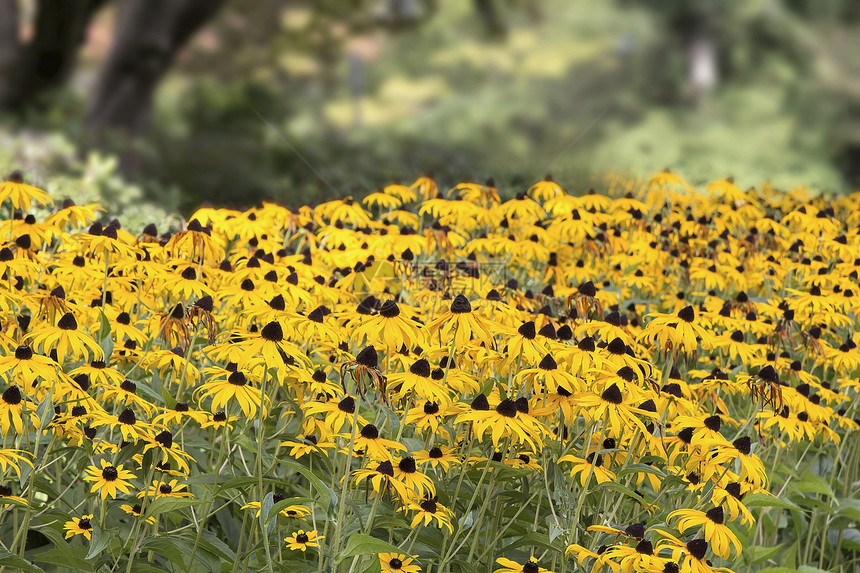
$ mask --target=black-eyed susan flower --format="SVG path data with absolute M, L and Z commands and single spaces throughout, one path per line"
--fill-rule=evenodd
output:
M 15 170 L 8 176 L 4 182 L 0 183 L 0 204 L 9 200 L 15 209 L 29 210 L 32 201 L 41 205 L 53 205 L 53 201 L 46 192 L 34 186 L 25 183 L 21 171 Z
M 410 556 L 398 553 L 379 553 L 378 558 L 382 573 L 419 573 L 421 569 L 416 560 L 418 556 Z
M 141 504 L 121 504 L 120 509 L 126 513 L 136 518 L 140 518 L 142 515 L 142 508 Z M 149 524 L 155 524 L 159 518 L 157 516 L 149 516 L 145 521 Z
M 66 539 L 72 538 L 76 535 L 83 535 L 87 540 L 91 539 L 93 528 L 91 521 L 94 516 L 91 514 L 81 516 L 81 518 L 74 518 L 65 522 L 64 526 Z
M 380 496 L 389 491 L 389 486 L 396 493 L 401 500 L 407 500 L 415 495 L 414 490 L 409 489 L 403 481 L 394 478 L 394 468 L 392 462 L 386 460 L 377 465 L 375 468 L 366 468 L 355 470 L 351 473 L 356 484 L 365 483 L 366 491 L 366 495 L 369 495 L 369 491 L 372 486 L 375 495 Z
M 131 484 L 128 480 L 135 477 L 132 472 L 124 469 L 120 466 L 116 467 L 111 464 L 106 460 L 102 459 L 99 466 L 91 465 L 87 467 L 86 471 L 88 475 L 84 477 L 84 481 L 94 482 L 91 488 L 92 493 L 98 492 L 102 500 L 109 496 L 114 500 L 118 491 L 125 494 L 130 493 Z
M 373 424 L 367 424 L 362 427 L 360 431 L 356 436 L 354 444 L 354 456 L 363 455 L 374 461 L 392 460 L 392 452 L 401 451 L 405 451 L 407 448 L 398 442 L 381 438 L 378 428 Z
M 415 453 L 414 457 L 417 464 L 428 464 L 434 468 L 438 467 L 447 473 L 452 466 L 460 465 L 460 459 L 453 454 L 452 448 L 445 446 L 434 446 L 428 449 L 419 451 Z
M 324 536 L 320 536 L 316 530 L 306 531 L 301 529 L 284 538 L 289 550 L 300 550 L 304 552 L 309 548 L 320 548 L 320 541 L 324 539 Z
M 244 362 L 251 362 L 262 361 L 266 368 L 282 369 L 287 364 L 289 359 L 305 362 L 306 358 L 298 347 L 285 338 L 284 331 L 280 323 L 273 320 L 260 329 L 258 334 L 254 335 L 242 343 L 241 347 L 244 353 Z
M 67 356 L 77 359 L 89 356 L 102 359 L 103 351 L 96 341 L 88 334 L 79 329 L 78 321 L 72 313 L 67 313 L 60 318 L 55 326 L 46 324 L 38 328 L 26 337 L 30 344 L 37 346 L 45 353 L 52 349 L 56 351 L 57 359 L 60 363 L 64 362 Z
M 293 504 L 281 509 L 280 514 L 284 517 L 301 521 L 305 521 L 308 516 L 311 516 L 312 512 L 310 508 L 306 506 L 298 504 Z M 252 509 L 256 510 L 255 517 L 260 517 L 262 504 L 258 501 L 252 501 L 240 507 L 243 509 Z M 273 493 L 273 503 L 276 504 L 285 499 L 283 495 L 279 493 Z
M 104 413 L 99 413 L 95 415 L 91 425 L 95 427 L 103 426 L 107 426 L 112 429 L 119 430 L 123 439 L 128 441 L 135 442 L 140 438 L 147 434 L 151 433 L 151 428 L 149 424 L 140 420 L 132 409 L 126 408 L 116 415 Z
M 357 340 L 366 339 L 369 344 L 382 343 L 386 349 L 395 349 L 405 345 L 410 348 L 425 344 L 425 336 L 420 324 L 407 317 L 399 305 L 394 300 L 386 300 L 380 308 L 378 314 L 361 321 L 353 331 L 352 337 Z
M 20 468 L 21 463 L 24 463 L 32 467 L 32 463 L 27 457 L 32 457 L 32 453 L 26 450 L 6 449 L 0 449 L 0 469 L 4 472 L 10 467 L 16 474 L 20 478 L 21 475 Z
M 495 563 L 501 566 L 501 567 L 495 569 L 493 573 L 553 573 L 553 572 L 543 567 L 539 566 L 537 559 L 534 557 L 522 564 L 506 558 L 497 558 Z
M 3 484 L 4 485 L 0 485 L 0 501 L 3 505 L 16 504 L 26 505 L 27 503 L 26 499 L 13 495 L 13 491 L 11 486 Z
M 488 345 L 492 345 L 492 328 L 488 321 L 473 311 L 469 299 L 462 294 L 458 294 L 451 303 L 447 312 L 440 313 L 438 317 L 426 326 L 430 333 L 438 334 L 442 342 L 452 344 L 456 347 L 461 348 L 473 337 Z
M 630 402 L 630 395 L 625 396 L 617 384 L 613 383 L 606 386 L 600 393 L 590 392 L 579 394 L 577 402 L 581 412 L 590 420 L 597 421 L 605 419 L 608 430 L 615 436 L 620 436 L 624 427 L 638 426 L 643 432 L 647 433 L 644 423 L 640 420 L 639 416 L 656 418 L 655 413 L 642 409 Z
M 708 544 L 705 539 L 699 538 L 684 542 L 665 531 L 659 530 L 657 532 L 662 538 L 657 544 L 658 552 L 670 552 L 673 564 L 678 564 L 679 568 L 674 570 L 684 573 L 712 573 L 713 569 L 706 558 L 708 550 Z
M 250 418 L 254 417 L 264 398 L 258 380 L 255 388 L 253 377 L 250 379 L 245 373 L 234 368 L 233 370 L 223 370 L 221 374 L 212 378 L 207 382 L 198 387 L 195 391 L 195 395 L 198 400 L 202 400 L 211 397 L 211 410 L 223 410 L 229 402 L 234 401 L 240 408 L 245 416 Z
M 411 522 L 411 527 L 415 528 L 420 524 L 427 526 L 432 524 L 441 529 L 443 528 L 448 529 L 449 533 L 453 533 L 453 527 L 451 521 L 453 514 L 450 510 L 438 502 L 438 498 L 434 496 L 416 500 L 410 500 L 400 509 L 404 511 L 411 511 L 415 512 Z
M 692 354 L 700 348 L 708 349 L 713 345 L 714 336 L 697 323 L 695 311 L 692 306 L 687 305 L 675 314 L 653 313 L 649 315 L 652 319 L 636 339 L 652 344 L 656 344 L 665 349 L 681 349 L 687 354 Z
M 186 474 L 189 472 L 189 460 L 193 460 L 192 456 L 186 452 L 174 441 L 172 432 L 166 429 L 153 436 L 145 435 L 144 440 L 146 443 L 144 447 L 144 453 L 153 450 L 162 454 L 156 457 L 157 463 L 173 462 L 181 473 Z
M 179 498 L 186 497 L 193 497 L 192 493 L 186 490 L 188 485 L 180 483 L 175 479 L 169 481 L 155 480 L 146 488 L 138 494 L 138 498 L 150 497 L 154 498 L 169 497 Z
M 558 459 L 557 463 L 570 462 L 573 464 L 570 471 L 571 478 L 578 476 L 581 485 L 584 487 L 592 475 L 598 484 L 604 483 L 610 481 L 614 481 L 616 478 L 615 474 L 604 466 L 604 458 L 602 454 L 598 454 L 593 452 L 584 459 L 572 454 L 568 454 L 563 456 Z
M 735 555 L 739 555 L 742 550 L 742 545 L 737 537 L 724 523 L 724 512 L 722 506 L 717 506 L 705 512 L 691 509 L 676 510 L 668 515 L 667 520 L 677 520 L 675 525 L 681 533 L 695 527 L 702 527 L 704 538 L 710 545 L 716 555 L 728 560 L 733 550 Z
M 31 429 L 38 427 L 39 419 L 35 412 L 35 405 L 31 405 L 27 412 L 25 418 L 24 403 L 26 399 L 22 394 L 18 386 L 14 385 L 8 387 L 0 396 L 0 431 L 5 436 L 9 435 L 10 429 L 14 429 L 16 434 L 21 435 L 24 431 L 24 422 L 26 421 L 28 433 Z

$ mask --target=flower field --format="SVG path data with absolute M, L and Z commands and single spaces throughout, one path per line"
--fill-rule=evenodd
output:
M 99 207 L 51 197 L 16 173 L 0 184 L 2 399 L 0 403 L 0 565 L 7 571 L 148 571 L 537 572 L 857 571 L 860 567 L 860 442 L 858 434 L 860 195 L 824 196 L 762 188 L 743 191 L 726 179 L 696 190 L 668 170 L 640 183 L 611 177 L 608 195 L 566 192 L 549 177 L 505 202 L 491 181 L 441 189 L 428 177 L 354 198 L 291 209 L 270 202 L 248 211 L 200 208 L 179 233 L 161 234 L 157 223 L 130 230 Z

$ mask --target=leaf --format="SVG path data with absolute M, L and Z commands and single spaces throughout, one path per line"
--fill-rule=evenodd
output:
M 230 547 L 214 534 L 209 531 L 203 531 L 200 541 L 200 546 L 211 554 L 219 556 L 223 561 L 232 563 L 236 560 L 236 555 Z
M 638 494 L 631 489 L 614 482 L 605 482 L 598 485 L 598 488 L 603 488 L 612 490 L 623 494 L 643 504 L 647 503 L 642 496 Z
M 157 392 L 144 382 L 142 381 L 135 381 L 137 388 L 137 392 L 143 395 L 148 398 L 155 403 L 157 403 L 163 400 L 163 396 L 161 392 Z
M 762 563 L 772 558 L 784 548 L 781 544 L 774 547 L 754 546 L 745 548 L 744 552 L 745 562 L 750 563 L 754 565 Z
M 320 497 L 320 501 L 327 510 L 333 503 L 336 496 L 332 490 L 319 479 L 316 474 L 312 472 L 307 468 L 293 460 L 285 459 L 280 459 L 279 463 L 285 465 L 299 473 L 309 481 Z
M 794 483 L 794 487 L 799 491 L 806 493 L 814 493 L 829 496 L 832 500 L 836 497 L 829 483 L 821 477 L 811 473 L 812 472 L 806 472 L 801 476 L 802 481 Z
M 364 569 L 362 573 L 381 573 L 381 564 L 379 559 L 371 559 L 369 565 Z
M 99 328 L 95 338 L 100 342 L 98 343 L 103 343 L 106 339 L 110 339 L 111 329 L 110 323 L 100 306 Z M 107 353 L 106 356 L 110 356 Z
M 860 500 L 846 499 L 841 502 L 837 510 L 837 515 L 851 519 L 856 522 L 860 522 Z
M 139 561 L 135 561 L 132 566 L 131 573 L 164 573 L 164 569 L 153 566 Z
M 630 474 L 649 473 L 661 477 L 665 477 L 667 473 L 657 468 L 646 464 L 637 463 L 626 466 L 617 472 L 617 478 L 620 479 L 620 478 Z
M 774 496 L 769 494 L 759 493 L 750 493 L 743 497 L 742 503 L 748 507 L 773 507 L 783 509 L 787 509 L 795 511 L 805 511 L 801 507 L 793 503 Z
M 549 539 L 546 535 L 533 532 L 525 535 L 515 540 L 507 545 L 501 550 L 500 554 L 505 554 L 513 549 L 523 546 L 533 546 L 552 551 L 559 551 L 563 548 L 559 544 L 549 540 Z
M 82 571 L 91 572 L 95 571 L 94 565 L 89 562 L 85 559 L 86 551 L 86 547 L 66 544 L 64 547 L 52 549 L 34 556 L 33 559 L 38 562 L 52 564 L 67 568 L 72 568 L 78 571 Z
M 357 533 L 350 536 L 345 547 L 335 558 L 335 562 L 339 563 L 347 558 L 359 555 L 365 555 L 383 553 L 401 553 L 400 549 L 388 543 L 364 534 Z
M 274 505 L 273 494 L 270 490 L 264 497 L 261 504 L 261 510 L 259 519 L 261 530 L 265 531 L 266 535 L 271 536 L 272 532 L 274 529 L 276 522 L 268 520 L 272 508 Z
M 163 536 L 147 537 L 141 547 L 141 551 L 152 551 L 170 560 L 175 565 L 185 571 L 187 570 L 184 560 L 184 553 L 169 537 Z
M 41 401 L 36 410 L 36 414 L 39 420 L 39 429 L 45 429 L 51 421 L 55 413 L 54 410 L 54 405 L 51 398 L 51 393 L 49 392 L 42 401 Z
M 455 566 L 459 569 L 460 573 L 480 573 L 480 571 L 475 565 L 462 560 L 452 560 L 452 571 L 454 566 Z
M 98 556 L 110 543 L 112 536 L 111 534 L 98 527 L 94 526 L 92 531 L 89 549 L 84 559 L 90 560 Z
M 4 549 L 0 549 L 0 566 L 13 568 L 13 570 L 16 570 L 35 573 L 44 573 L 44 570 L 20 557 L 9 552 Z
M 145 444 L 144 440 L 140 440 L 136 443 L 132 444 L 126 446 L 120 450 L 115 462 L 114 465 L 118 467 L 127 460 L 131 458 L 142 450 Z
M 198 500 L 187 498 L 178 498 L 166 496 L 155 499 L 147 508 L 145 514 L 145 518 L 147 518 L 155 516 L 178 509 L 201 503 L 204 500 Z

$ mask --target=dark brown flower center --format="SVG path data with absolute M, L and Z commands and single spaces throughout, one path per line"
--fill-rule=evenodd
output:
M 20 404 L 22 401 L 22 396 L 20 391 L 17 385 L 13 385 L 8 388 L 3 392 L 2 396 L 2 400 L 8 405 L 13 406 Z
M 517 413 L 517 408 L 516 404 L 513 400 L 509 399 L 503 399 L 500 403 L 496 408 L 497 413 L 505 417 L 510 418 L 514 418 Z

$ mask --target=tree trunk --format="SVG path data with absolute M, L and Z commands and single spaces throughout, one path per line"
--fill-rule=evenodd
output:
M 0 0 L 0 78 L 6 79 L 10 79 L 10 74 L 19 55 L 20 47 L 20 42 L 18 26 L 19 17 L 19 13 L 17 0 Z M 4 82 L 0 89 L 5 92 L 0 94 L 0 101 L 2 101 L 9 82 Z
M 87 126 L 94 130 L 110 128 L 128 137 L 140 136 L 146 132 L 150 123 L 153 98 L 156 87 L 171 65 L 176 55 L 197 30 L 217 12 L 224 0 L 124 0 L 119 7 L 115 31 L 115 38 L 87 114 Z
M 495 0 L 473 0 L 474 6 L 479 15 L 487 33 L 492 39 L 505 39 L 507 32 L 506 27 L 499 13 Z
M 44 93 L 63 84 L 73 68 L 78 50 L 85 40 L 87 27 L 92 18 L 106 0 L 39 0 L 38 5 L 34 33 L 31 41 L 21 50 L 19 46 L 17 5 L 16 0 L 0 0 L 0 83 L 0 106 L 16 110 L 41 102 Z

